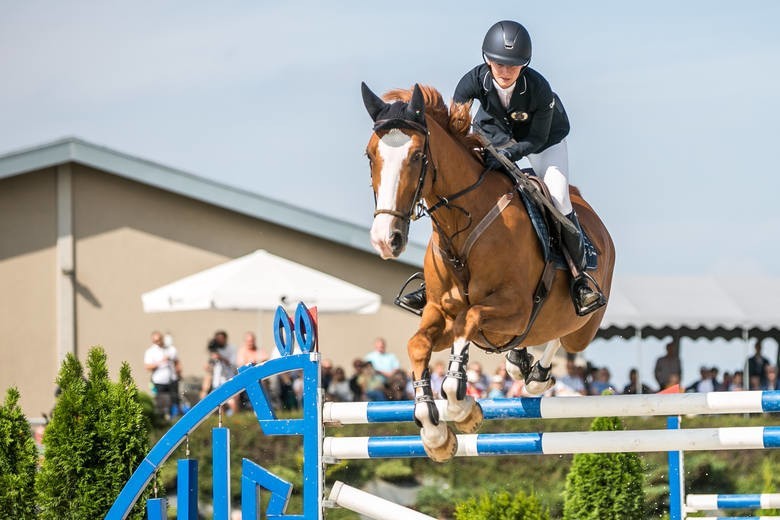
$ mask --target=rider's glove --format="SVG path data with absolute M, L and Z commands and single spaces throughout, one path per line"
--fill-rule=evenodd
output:
M 505 169 L 504 165 L 495 157 L 494 157 L 492 153 L 485 151 L 484 156 L 485 154 L 484 162 L 485 168 L 489 170 L 499 170 L 504 171 Z M 512 161 L 512 159 L 510 151 L 506 149 L 502 149 L 497 152 L 501 155 Z

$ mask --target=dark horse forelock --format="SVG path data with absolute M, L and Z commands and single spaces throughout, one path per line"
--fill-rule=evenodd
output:
M 453 103 L 449 110 L 439 91 L 429 85 L 418 85 L 423 95 L 425 107 L 425 115 L 431 118 L 470 151 L 480 147 L 479 141 L 470 131 L 472 121 L 470 111 L 471 103 Z M 411 100 L 413 89 L 395 89 L 387 92 L 382 96 L 386 102 L 401 101 L 407 103 Z

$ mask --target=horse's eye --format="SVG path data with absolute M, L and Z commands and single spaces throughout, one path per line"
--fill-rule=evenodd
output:
M 416 162 L 420 162 L 418 161 L 422 160 L 423 155 L 421 151 L 416 151 L 418 152 L 414 152 L 411 158 L 411 161 Z

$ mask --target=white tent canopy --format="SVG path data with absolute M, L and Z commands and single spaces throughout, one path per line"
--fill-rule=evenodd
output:
M 317 306 L 319 313 L 349 313 L 368 314 L 377 312 L 381 301 L 379 295 L 335 277 L 261 250 L 186 277 L 142 295 L 144 312 L 158 312 L 215 309 L 242 310 L 274 310 L 280 305 L 290 307 L 302 301 L 309 307 Z
M 723 327 L 728 329 L 743 328 L 748 329 L 756 327 L 763 329 L 780 328 L 780 278 L 695 276 L 624 276 L 615 278 L 609 304 L 601 328 L 611 327 L 696 328 L 703 327 L 709 329 Z

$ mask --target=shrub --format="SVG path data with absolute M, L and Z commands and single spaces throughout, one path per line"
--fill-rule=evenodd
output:
M 113 383 L 108 376 L 105 352 L 100 348 L 92 348 L 88 355 L 88 378 L 84 378 L 82 366 L 75 356 L 68 355 L 62 364 L 57 382 L 62 391 L 56 402 L 51 421 L 44 432 L 45 455 L 36 486 L 42 519 L 79 518 L 103 518 L 119 492 L 148 451 L 149 424 L 138 396 L 138 391 L 126 363 L 122 366 L 118 383 Z M 148 491 L 141 496 L 128 518 L 143 518 Z
M 549 511 L 545 509 L 533 494 L 529 495 L 519 492 L 513 495 L 505 491 L 494 493 L 486 493 L 477 498 L 472 498 L 458 505 L 455 511 L 455 519 L 460 520 L 550 520 Z
M 633 453 L 607 453 L 605 454 L 578 454 L 574 456 L 571 468 L 566 480 L 563 515 L 564 520 L 623 520 L 629 518 L 642 518 L 644 501 L 643 480 L 643 469 L 639 457 Z M 624 429 L 622 422 L 618 417 L 596 418 L 590 427 L 594 431 L 615 431 Z
M 13 387 L 7 391 L 4 405 L 0 405 L 0 518 L 12 518 L 21 520 L 34 519 L 36 513 L 34 488 L 37 460 L 36 446 L 33 440 L 28 422 L 18 404 L 20 393 Z

